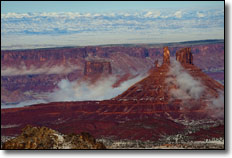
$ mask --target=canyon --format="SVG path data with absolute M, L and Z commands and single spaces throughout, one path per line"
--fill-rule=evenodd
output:
M 137 45 L 115 45 L 99 46 L 77 47 L 52 48 L 40 49 L 18 50 L 5 50 L 1 51 L 1 103 L 5 105 L 12 105 L 23 101 L 37 99 L 44 99 L 43 94 L 52 92 L 58 87 L 58 83 L 63 79 L 66 79 L 70 81 L 85 81 L 87 80 L 93 83 L 100 79 L 113 75 L 117 78 L 117 80 L 114 86 L 118 86 L 125 81 L 132 79 L 139 75 L 147 73 L 154 65 L 155 60 L 157 66 L 162 63 L 163 55 L 163 44 L 139 44 Z M 194 60 L 194 64 L 211 77 L 224 85 L 224 41 L 219 40 L 188 42 L 165 44 L 168 46 L 170 57 L 174 58 L 177 50 L 186 47 L 190 47 Z
M 221 142 L 224 140 L 224 86 L 217 81 L 211 78 L 199 68 L 198 62 L 211 57 L 211 56 L 217 60 L 221 59 L 222 52 L 212 52 L 206 56 L 202 55 L 209 49 L 224 48 L 223 44 L 207 44 L 207 46 L 200 46 L 173 48 L 167 47 L 159 48 L 163 53 L 156 53 L 162 57 L 163 61 L 160 65 L 153 61 L 148 48 L 119 48 L 133 50 L 132 59 L 141 58 L 140 63 L 133 60 L 130 62 L 129 58 L 122 58 L 119 60 L 128 59 L 125 65 L 120 64 L 119 68 L 125 66 L 122 72 L 115 68 L 116 62 L 109 62 L 105 60 L 94 62 L 89 59 L 83 63 L 84 69 L 83 78 L 95 76 L 91 79 L 96 78 L 96 74 L 108 75 L 115 74 L 122 76 L 129 73 L 129 76 L 118 78 L 125 80 L 140 71 L 147 71 L 148 75 L 128 88 L 127 90 L 111 99 L 99 101 L 80 101 L 58 102 L 45 103 L 23 107 L 5 109 L 1 109 L 1 114 L 2 118 L 1 125 L 1 135 L 13 137 L 17 136 L 26 125 L 39 126 L 45 126 L 65 134 L 87 132 L 94 136 L 98 140 L 104 143 L 107 148 L 122 148 L 124 142 L 130 141 L 129 145 L 135 146 L 137 142 L 137 146 L 132 148 L 140 148 L 138 141 L 146 142 L 152 148 L 164 148 L 169 146 L 170 148 L 181 147 L 190 147 L 191 142 L 203 141 L 203 145 L 196 144 L 192 144 L 191 147 L 199 149 L 208 146 L 213 147 L 207 143 L 207 140 L 215 140 Z M 194 54 L 195 47 L 200 48 L 204 48 L 205 51 Z M 212 55 L 217 53 L 221 55 L 218 59 Z M 215 65 L 225 64 L 221 61 L 217 64 L 213 63 L 212 70 Z M 215 143 L 216 148 L 224 148 L 223 144 L 218 146 Z M 173 56 L 173 50 L 177 50 L 174 58 L 170 58 Z M 106 59 L 107 55 L 103 53 L 98 53 L 103 55 Z M 129 66 L 133 64 L 136 69 Z M 106 47 L 107 50 L 113 47 Z M 112 147 L 112 140 L 115 147 Z M 7 60 L 10 58 L 3 56 Z M 139 67 L 139 63 L 144 66 Z M 62 59 L 67 61 L 66 57 Z M 116 147 L 115 144 L 120 144 Z

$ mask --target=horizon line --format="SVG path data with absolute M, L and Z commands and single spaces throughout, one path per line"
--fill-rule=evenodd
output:
M 111 43 L 113 44 L 107 44 L 91 45 L 62 45 L 64 46 L 60 45 L 61 46 L 57 45 L 57 46 L 48 45 L 48 47 L 26 48 L 6 49 L 2 49 L 2 47 L 15 47 L 13 46 L 1 46 L 1 51 L 6 51 L 15 50 L 13 51 L 20 50 L 26 50 L 43 49 L 52 49 L 61 48 L 65 48 L 69 47 L 67 48 L 84 47 L 90 47 L 101 46 L 99 47 L 104 46 L 110 46 L 127 45 L 158 45 L 169 44 L 173 44 L 177 43 L 182 44 L 186 43 L 187 44 L 188 42 L 202 42 L 206 41 L 211 42 L 215 41 L 216 42 L 221 42 L 226 40 L 224 39 L 204 39 L 202 40 L 194 40 L 186 41 L 174 42 L 158 43 L 127 43 L 115 44 Z M 27 45 L 30 46 L 36 46 L 34 45 Z M 39 45 L 42 46 L 46 46 L 44 45 Z M 190 44 L 192 43 L 188 43 Z M 19 44 L 18 46 L 20 46 Z M 52 47 L 49 47 L 50 46 Z

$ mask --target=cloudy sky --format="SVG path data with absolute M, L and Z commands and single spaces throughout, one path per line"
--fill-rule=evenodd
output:
M 2 45 L 0 49 L 30 48 L 38 47 L 61 46 L 70 46 L 108 44 L 133 43 L 159 43 L 211 39 L 224 39 L 224 2 L 214 1 L 176 2 L 138 2 L 77 2 L 72 1 L 68 2 L 43 2 L 39 1 L 35 2 L 20 1 L 11 2 L 3 1 L 1 4 L 1 41 Z

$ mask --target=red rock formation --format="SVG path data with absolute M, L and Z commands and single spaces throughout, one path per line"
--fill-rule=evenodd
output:
M 82 131 L 88 132 L 97 138 L 106 137 L 110 137 L 114 139 L 148 140 L 152 140 L 156 141 L 165 135 L 173 135 L 181 133 L 186 129 L 192 129 L 186 124 L 182 124 L 181 121 L 187 122 L 190 121 L 199 121 L 208 120 L 215 121 L 215 118 L 209 115 L 207 107 L 208 107 L 209 96 L 217 97 L 220 90 L 223 91 L 224 87 L 220 84 L 207 76 L 198 68 L 191 64 L 187 63 L 182 66 L 194 77 L 201 80 L 206 90 L 204 94 L 197 100 L 192 98 L 184 100 L 176 99 L 171 98 L 169 91 L 169 87 L 165 81 L 168 72 L 170 68 L 170 64 L 164 64 L 160 67 L 152 70 L 150 75 L 132 86 L 125 92 L 111 100 L 101 101 L 66 102 L 52 103 L 36 105 L 22 108 L 8 109 L 2 109 L 1 112 L 2 119 L 1 123 L 2 126 L 1 131 L 2 135 L 11 135 L 18 134 L 21 128 L 27 124 L 38 125 L 46 125 L 46 126 L 64 133 L 68 133 L 72 132 L 79 133 Z M 8 128 L 9 125 L 15 125 L 14 127 Z M 195 105 L 186 107 L 186 103 L 189 105 Z M 212 131 L 206 131 L 209 133 Z
M 159 65 L 158 60 L 154 60 L 156 61 L 154 62 L 155 68 L 158 68 Z
M 40 66 L 47 62 L 51 64 L 55 64 L 60 65 L 58 64 L 70 62 L 80 66 L 84 69 L 84 64 L 85 60 L 84 59 L 89 56 L 112 59 L 116 54 L 125 54 L 129 57 L 135 57 L 140 59 L 144 59 L 143 64 L 148 64 L 148 66 L 152 66 L 154 64 L 147 61 L 145 57 L 149 57 L 154 60 L 163 58 L 163 50 L 162 46 L 154 46 L 143 48 L 146 46 L 125 47 L 127 46 L 114 46 L 102 47 L 99 46 L 95 47 L 71 48 L 54 48 L 40 49 L 18 50 L 5 50 L 1 51 L 1 66 L 19 66 L 23 61 L 26 66 L 34 65 L 36 66 Z M 219 66 L 224 68 L 224 43 L 214 43 L 208 44 L 200 43 L 195 45 L 191 45 L 191 51 L 194 57 L 194 63 L 202 69 L 214 67 L 215 68 Z M 176 50 L 183 48 L 183 45 L 174 44 L 168 48 L 171 56 L 175 56 Z M 208 57 L 209 53 L 214 62 L 211 62 Z M 134 63 L 133 64 L 129 62 L 130 66 L 134 65 L 139 66 Z M 121 64 L 122 68 L 125 68 L 125 66 Z M 112 65 L 114 68 L 114 61 Z M 188 43 L 185 44 L 188 45 Z
M 184 48 L 182 49 L 177 51 L 176 54 L 176 60 L 183 64 L 189 63 L 187 64 L 193 64 L 193 56 L 191 52 L 191 48 Z
M 1 88 L 1 103 L 10 103 L 14 102 L 17 103 L 23 101 L 32 99 L 31 98 L 31 96 L 27 96 L 25 95 L 20 91 L 19 90 L 9 91 L 2 87 Z
M 164 47 L 163 50 L 164 51 L 163 56 L 163 65 L 165 63 L 169 64 L 170 62 L 170 52 L 168 48 L 169 47 Z
M 51 91 L 55 88 L 57 83 L 64 78 L 68 79 L 71 81 L 84 78 L 84 69 L 86 58 L 91 57 L 94 59 L 99 59 L 110 61 L 112 70 L 112 74 L 117 75 L 131 74 L 131 71 L 137 73 L 148 71 L 151 67 L 154 67 L 154 61 L 163 57 L 163 46 L 157 45 L 145 46 L 147 45 L 126 46 L 121 45 L 117 46 L 96 46 L 72 48 L 55 48 L 41 49 L 19 50 L 7 50 L 1 51 L 1 66 L 6 68 L 7 67 L 21 68 L 23 62 L 28 70 L 31 67 L 40 68 L 45 65 L 47 69 L 55 65 L 63 65 L 70 64 L 80 68 L 79 69 L 68 74 L 43 74 L 12 76 L 1 76 L 1 87 L 12 93 L 17 90 L 18 92 L 23 93 L 26 91 L 44 92 Z M 193 45 L 191 43 L 191 49 L 194 59 L 194 64 L 203 70 L 212 77 L 223 82 L 224 80 L 224 43 L 213 43 L 205 44 L 204 42 Z M 174 45 L 169 46 L 170 56 L 174 56 L 177 50 L 183 48 L 184 45 L 172 44 Z M 14 98 L 8 99 L 6 94 L 5 100 L 15 100 Z M 93 77 L 93 81 L 97 78 Z
M 157 69 L 154 69 L 149 76 L 144 79 L 136 84 L 132 86 L 126 91 L 124 92 L 120 95 L 115 98 L 117 100 L 136 100 L 148 100 L 157 102 L 162 101 L 166 101 L 170 100 L 169 88 L 167 84 L 165 82 L 166 77 L 169 70 L 169 66 L 165 65 L 163 65 Z M 190 75 L 199 80 L 199 77 L 202 83 L 206 88 L 207 94 L 202 95 L 202 103 L 207 100 L 207 95 L 212 95 L 210 96 L 217 97 L 218 95 L 218 90 L 222 91 L 224 90 L 224 86 L 209 77 L 205 74 L 198 68 L 190 64 L 186 64 L 188 65 L 184 65 L 184 67 Z
M 86 75 L 87 76 L 99 74 L 112 74 L 111 62 L 110 64 L 110 62 L 100 61 L 87 61 L 85 62 L 84 75 Z
M 170 105 L 164 105 L 163 103 L 157 104 L 153 102 L 142 102 L 138 103 L 135 101 L 122 101 L 111 100 L 107 101 L 95 101 L 52 103 L 21 108 L 9 109 L 1 109 L 2 123 L 1 132 L 3 136 L 11 136 L 20 133 L 21 130 L 25 125 L 30 124 L 36 126 L 40 126 L 45 125 L 50 128 L 57 130 L 65 134 L 72 133 L 78 133 L 85 131 L 97 138 L 106 137 L 114 137 L 114 139 L 130 139 L 134 140 L 138 139 L 143 140 L 157 140 L 164 134 L 175 134 L 183 130 L 184 126 L 166 118 L 165 110 L 170 108 L 178 111 L 178 108 L 174 108 Z M 12 124 L 16 125 L 9 128 L 6 126 Z M 173 116 L 178 115 L 173 112 Z

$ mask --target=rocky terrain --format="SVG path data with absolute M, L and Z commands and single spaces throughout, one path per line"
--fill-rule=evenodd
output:
M 145 73 L 151 69 L 156 61 L 156 65 L 161 65 L 163 57 L 163 44 L 144 45 L 124 45 L 77 47 L 53 48 L 21 50 L 1 50 L 1 103 L 6 104 L 15 104 L 30 99 L 36 99 L 41 98 L 41 94 L 45 92 L 50 92 L 57 88 L 57 84 L 63 79 L 68 79 L 69 81 L 84 80 L 88 79 L 94 82 L 101 77 L 98 76 L 107 74 L 116 75 L 118 83 L 115 83 L 115 86 L 124 81 L 132 78 L 142 73 Z M 204 41 L 166 44 L 169 46 L 169 53 L 171 57 L 175 57 L 176 51 L 184 47 L 188 46 L 191 50 L 195 65 L 201 69 L 212 78 L 215 79 L 221 83 L 224 83 L 224 41 L 219 40 L 217 41 Z M 14 97 L 10 95 L 6 92 L 14 93 Z
M 0 148 L 5 149 L 106 149 L 106 148 L 102 143 L 96 142 L 95 138 L 93 137 L 88 133 L 81 133 L 80 135 L 74 134 L 65 135 L 53 130 L 46 127 L 33 127 L 29 125 L 22 129 L 22 133 L 18 136 L 3 143 L 2 147 Z
M 15 137 L 21 132 L 19 131 L 28 124 L 35 126 L 45 126 L 61 132 L 65 134 L 72 133 L 79 133 L 83 131 L 87 132 L 94 136 L 97 140 L 101 140 L 105 144 L 107 148 L 144 148 L 148 146 L 142 144 L 145 142 L 152 144 L 152 148 L 195 148 L 199 149 L 212 148 L 224 149 L 224 86 L 211 78 L 199 69 L 195 64 L 195 57 L 191 58 L 194 54 L 191 53 L 192 49 L 188 48 L 177 51 L 176 60 L 170 60 L 171 52 L 167 46 L 163 50 L 164 57 L 162 65 L 155 65 L 150 70 L 148 76 L 136 83 L 123 93 L 109 100 L 97 101 L 61 102 L 57 102 L 35 105 L 21 108 L 5 109 L 1 110 L 2 121 L 1 122 L 1 132 L 2 136 L 10 136 Z M 218 145 L 212 142 L 216 140 L 222 142 Z M 130 143 L 125 143 L 127 139 Z M 197 141 L 204 141 L 200 143 Z

